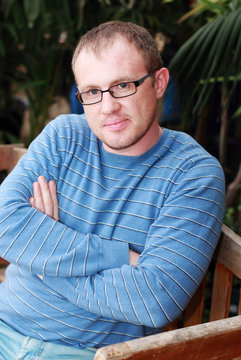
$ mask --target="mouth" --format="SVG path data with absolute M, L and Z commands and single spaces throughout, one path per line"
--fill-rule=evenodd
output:
M 129 119 L 123 118 L 125 119 L 120 119 L 116 120 L 108 121 L 104 124 L 104 127 L 112 131 L 120 131 L 124 129 L 127 125 L 129 121 L 127 120 Z

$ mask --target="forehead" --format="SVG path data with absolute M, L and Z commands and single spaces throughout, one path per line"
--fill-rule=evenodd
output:
M 135 74 L 139 76 L 147 69 L 143 55 L 136 47 L 136 46 L 125 39 L 121 38 L 117 38 L 110 43 L 105 43 L 97 52 L 92 49 L 93 48 L 87 47 L 81 50 L 76 60 L 74 67 L 74 72 L 77 84 L 91 84 L 95 79 L 95 83 L 99 79 L 104 81 L 106 78 L 106 82 L 118 80 L 118 78 L 126 77 L 131 79 L 135 78 Z

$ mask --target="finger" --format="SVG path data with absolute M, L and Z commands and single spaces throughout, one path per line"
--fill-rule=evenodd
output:
M 49 188 L 53 204 L 53 218 L 58 221 L 59 219 L 58 208 L 59 210 L 57 195 L 57 190 L 55 181 L 51 180 L 49 183 Z
M 129 264 L 135 266 L 137 266 L 138 261 L 140 256 L 140 254 L 130 249 L 129 252 Z
M 45 210 L 40 186 L 38 182 L 34 182 L 33 185 L 33 192 L 34 204 L 33 206 L 37 209 L 44 213 Z
M 53 217 L 53 203 L 48 184 L 44 176 L 40 176 L 38 179 L 38 182 L 40 186 L 41 194 L 43 202 L 44 208 L 44 213 L 51 217 Z
M 30 197 L 29 201 L 31 206 L 34 207 L 35 207 L 34 198 L 35 197 Z

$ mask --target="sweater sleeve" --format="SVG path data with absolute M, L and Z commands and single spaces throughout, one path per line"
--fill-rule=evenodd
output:
M 0 188 L 0 256 L 17 265 L 37 274 L 49 276 L 80 276 L 94 274 L 105 269 L 114 268 L 116 264 L 120 266 L 129 262 L 129 249 L 128 244 L 116 241 L 110 241 L 93 234 L 84 234 L 73 229 L 60 222 L 58 222 L 30 206 L 29 199 L 32 195 L 32 185 L 39 175 L 45 176 L 47 180 L 55 180 L 57 184 L 64 153 L 59 150 L 58 137 L 56 133 L 56 126 L 50 123 L 41 134 L 31 145 L 28 151 L 20 160 L 18 164 L 2 184 Z
M 96 314 L 123 321 L 154 327 L 161 327 L 177 318 L 185 308 L 199 285 L 207 269 L 219 238 L 224 212 L 224 176 L 221 168 L 214 158 L 210 165 L 204 164 L 195 165 L 185 173 L 168 197 L 157 218 L 153 223 L 148 234 L 145 247 L 139 259 L 137 266 L 124 265 L 119 268 L 104 270 L 92 276 L 57 279 L 44 278 L 44 282 L 55 290 L 80 307 Z

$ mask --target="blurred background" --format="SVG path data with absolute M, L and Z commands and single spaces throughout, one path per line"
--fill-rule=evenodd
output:
M 165 96 L 159 103 L 159 121 L 163 126 L 187 132 L 191 135 L 212 154 L 219 159 L 224 169 L 227 182 L 227 210 L 225 222 L 234 230 L 240 233 L 241 223 L 241 72 L 241 0 L 90 0 L 1 0 L 0 13 L 0 144 L 23 143 L 27 147 L 49 121 L 63 113 L 81 113 L 84 109 L 75 101 L 74 94 L 76 89 L 71 68 L 72 53 L 80 36 L 94 26 L 109 20 L 131 21 L 146 27 L 156 40 L 166 67 L 170 69 L 171 79 Z

